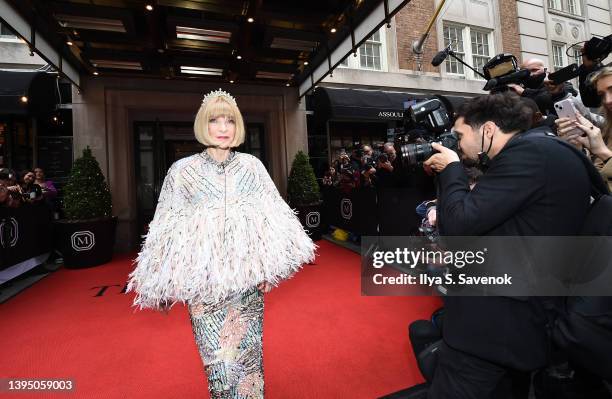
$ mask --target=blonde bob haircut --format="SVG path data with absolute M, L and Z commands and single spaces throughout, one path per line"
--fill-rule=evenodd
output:
M 195 137 L 197 141 L 206 146 L 213 146 L 214 144 L 208 131 L 208 123 L 211 119 L 215 119 L 222 116 L 235 122 L 235 135 L 233 140 L 230 144 L 230 147 L 237 147 L 243 143 L 245 138 L 245 131 L 243 119 L 238 107 L 221 96 L 218 96 L 201 105 L 195 118 L 194 127 Z

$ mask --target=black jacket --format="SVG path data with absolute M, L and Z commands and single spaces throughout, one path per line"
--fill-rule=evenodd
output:
M 488 236 L 529 236 L 578 235 L 589 206 L 590 180 L 581 159 L 571 150 L 542 134 L 547 128 L 537 128 L 512 138 L 497 156 L 491 160 L 487 171 L 480 179 L 474 189 L 470 191 L 467 177 L 460 163 L 449 164 L 439 176 L 438 215 L 441 235 Z M 449 297 L 445 298 L 446 310 L 443 335 L 447 344 L 456 349 L 504 366 L 520 370 L 533 370 L 546 364 L 547 356 L 546 312 L 539 298 L 526 298 L 522 300 L 504 297 Z
M 557 115 L 557 114 L 553 104 L 567 97 L 570 93 L 575 97 L 578 93 L 570 82 L 564 82 L 563 90 L 553 96 L 548 89 L 544 87 L 537 89 L 532 89 L 526 88 L 523 92 L 522 96 L 534 100 L 543 115 Z

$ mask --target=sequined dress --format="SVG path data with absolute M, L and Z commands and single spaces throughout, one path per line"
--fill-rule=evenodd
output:
M 156 210 L 144 243 L 135 261 L 136 267 L 129 276 L 127 292 L 136 291 L 134 305 L 143 308 L 158 308 L 165 303 L 215 303 L 245 293 L 263 281 L 276 285 L 282 280 L 290 277 L 304 264 L 314 261 L 315 245 L 304 230 L 295 213 L 281 197 L 263 164 L 253 155 L 232 151 L 224 162 L 219 163 L 204 152 L 177 161 L 170 167 L 164 181 Z

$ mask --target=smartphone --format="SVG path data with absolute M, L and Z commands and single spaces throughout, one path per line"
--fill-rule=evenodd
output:
M 578 111 L 576 109 L 573 103 L 570 99 L 564 99 L 554 104 L 555 110 L 559 118 L 568 118 L 573 121 L 577 121 L 576 115 Z M 582 135 L 583 132 L 578 128 L 576 128 L 571 131 L 571 133 L 579 133 Z

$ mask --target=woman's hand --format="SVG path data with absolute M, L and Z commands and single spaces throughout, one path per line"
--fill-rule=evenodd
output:
M 572 133 L 567 136 L 569 142 L 574 141 L 589 149 L 591 153 L 602 160 L 609 159 L 612 155 L 612 151 L 606 146 L 601 133 L 601 129 L 594 125 L 581 115 L 577 113 L 577 121 L 573 122 L 575 127 L 579 129 L 579 133 Z
M 427 215 L 428 223 L 432 226 L 436 226 L 437 222 L 437 211 L 435 207 L 432 207 L 428 209 L 427 212 L 426 217 Z
M 257 285 L 257 287 L 261 292 L 266 293 L 270 292 L 272 290 L 273 286 L 272 284 L 266 281 L 263 282 Z
M 578 129 L 576 124 L 576 120 L 566 117 L 558 118 L 555 122 L 557 129 L 557 133 L 559 137 L 571 144 L 575 146 L 577 149 L 582 150 L 583 146 L 582 142 L 575 138 L 582 136 L 582 131 Z

